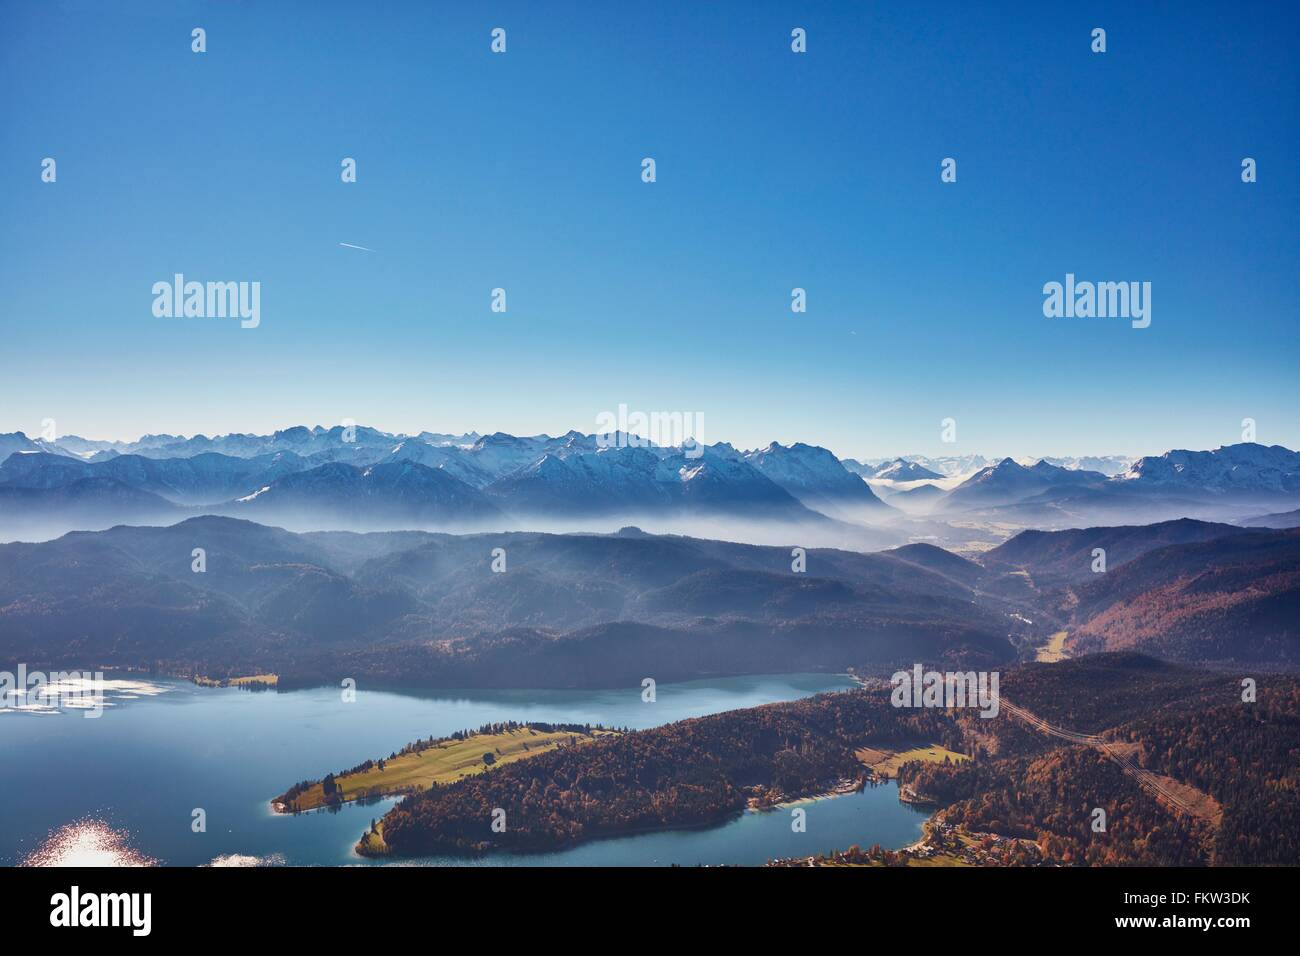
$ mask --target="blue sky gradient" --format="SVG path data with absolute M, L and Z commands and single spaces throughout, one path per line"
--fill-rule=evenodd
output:
M 41 3 L 11 0 L 0 6 L 0 431 L 39 432 L 42 418 L 89 438 L 133 438 L 144 432 L 215 433 L 354 421 L 393 431 L 592 431 L 598 413 L 617 408 L 702 413 L 704 438 L 748 447 L 802 439 L 857 458 L 901 453 L 1019 455 L 1150 453 L 1239 442 L 1242 418 L 1255 418 L 1260 442 L 1300 446 L 1300 268 L 1298 15 L 1293 4 L 1090 3 L 1070 13 L 1053 4 L 758 3 L 664 4 Z M 178 272 L 191 279 L 261 281 L 262 325 L 250 331 L 227 319 L 155 319 L 150 286 Z M 1082 279 L 1152 282 L 1152 327 L 1134 331 L 1124 319 L 1045 319 L 1041 286 L 1070 272 Z M 358 183 L 340 183 L 342 157 L 358 159 Z M 940 160 L 958 159 L 958 183 L 940 183 Z M 958 420 L 958 444 L 940 443 L 942 418 Z M 807 288 L 808 313 L 790 313 L 793 286 Z M 508 30 L 508 53 L 491 54 L 489 31 Z M 490 312 L 490 289 L 507 289 L 509 312 Z M 808 30 L 808 54 L 789 51 L 794 26 Z M 1242 157 L 1258 160 L 1259 182 L 1240 182 Z M 190 52 L 192 27 L 207 29 L 208 53 Z M 58 183 L 39 181 L 44 156 L 57 158 Z M 1109 51 L 1092 54 L 1089 32 L 1105 27 Z M 658 182 L 640 182 L 642 157 L 656 158 Z

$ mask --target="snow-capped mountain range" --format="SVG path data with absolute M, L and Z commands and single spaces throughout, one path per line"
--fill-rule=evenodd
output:
M 844 459 L 845 467 L 857 474 L 867 477 L 889 478 L 894 477 L 881 473 L 889 469 L 910 465 L 932 472 L 935 478 L 948 478 L 973 475 L 977 471 L 998 462 L 979 455 L 933 457 L 912 454 L 893 458 L 856 460 Z M 1110 455 L 1106 456 L 1051 457 L 1014 459 L 1021 464 L 1032 465 L 1041 460 L 1067 469 L 1094 471 L 1110 476 L 1123 474 L 1135 460 L 1131 456 Z
M 941 480 L 948 476 L 926 467 L 918 462 L 898 458 L 877 468 L 871 476 L 877 479 L 902 482 L 925 480 Z
M 16 453 L 35 453 L 46 452 L 57 455 L 71 456 L 73 454 L 56 443 L 48 442 L 42 439 L 31 439 L 20 431 L 15 433 L 0 434 L 0 463 Z
M 694 447 L 660 447 L 623 433 L 516 436 L 500 433 L 394 435 L 363 426 L 292 427 L 266 435 L 183 436 L 151 435 L 134 442 L 95 442 L 68 435 L 57 442 L 36 441 L 19 432 L 0 436 L 0 529 L 17 514 L 100 514 L 121 521 L 156 512 L 162 521 L 179 509 L 198 509 L 266 521 L 311 514 L 362 519 L 377 517 L 390 527 L 487 520 L 527 522 L 536 518 L 671 514 L 871 526 L 907 521 L 908 516 L 975 517 L 1020 526 L 1066 525 L 1099 509 L 1109 516 L 1128 510 L 1229 518 L 1288 512 L 1300 504 L 1300 454 L 1280 446 L 1241 444 L 1208 451 L 1174 451 L 1133 461 L 1113 477 L 1108 472 L 1126 458 L 1093 458 L 989 461 L 977 455 L 932 459 L 912 455 L 871 462 L 841 460 L 827 449 L 799 442 L 745 451 L 726 443 Z
M 1122 475 L 1123 479 L 1153 487 L 1191 489 L 1228 493 L 1241 491 L 1290 493 L 1300 491 L 1300 453 L 1278 446 L 1244 443 L 1211 451 L 1174 450 L 1157 457 L 1145 457 L 1138 460 Z
M 833 526 L 828 514 L 850 518 L 861 512 L 891 511 L 828 450 L 800 444 L 742 452 L 725 443 L 705 447 L 665 448 L 622 434 L 541 436 L 481 435 L 390 435 L 362 427 L 349 430 L 295 427 L 266 436 L 151 436 L 138 442 L 95 448 L 74 438 L 68 448 L 48 449 L 11 435 L 14 452 L 0 464 L 0 533 L 10 519 L 35 521 L 52 513 L 67 520 L 60 527 L 85 527 L 75 522 L 168 521 L 185 508 L 301 527 L 373 528 L 540 525 L 558 519 L 679 515 Z M 130 515 L 117 515 L 124 501 L 130 505 Z

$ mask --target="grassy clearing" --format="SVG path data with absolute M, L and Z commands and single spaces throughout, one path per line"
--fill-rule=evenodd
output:
M 561 747 L 584 743 L 614 732 L 595 729 L 590 735 L 575 731 L 544 731 L 523 727 L 498 733 L 473 734 L 463 739 L 444 739 L 427 748 L 414 753 L 405 753 L 384 761 L 382 770 L 378 761 L 366 770 L 334 776 L 336 791 L 334 799 L 326 799 L 323 781 L 316 781 L 303 791 L 292 796 L 282 795 L 273 801 L 276 809 L 285 812 L 309 810 L 332 804 L 365 798 L 407 793 L 425 789 L 434 783 L 448 783 L 483 772 L 490 766 L 501 766 Z M 491 762 L 485 762 L 485 754 L 491 754 Z
M 1062 630 L 1051 635 L 1046 644 L 1035 649 L 1035 662 L 1054 663 L 1070 659 L 1069 653 L 1065 650 L 1064 645 L 1068 635 L 1067 631 Z
M 970 760 L 967 755 L 955 752 L 936 744 L 930 744 L 917 747 L 904 751 L 893 751 L 882 749 L 862 748 L 854 752 L 857 759 L 872 770 L 877 776 L 887 779 L 895 778 L 901 765 L 910 761 L 918 761 L 942 763 L 945 759 L 955 763 Z
M 256 686 L 275 687 L 278 683 L 278 674 L 260 674 L 247 676 L 220 679 L 197 676 L 193 677 L 193 682 L 199 686 L 208 687 L 225 687 Z

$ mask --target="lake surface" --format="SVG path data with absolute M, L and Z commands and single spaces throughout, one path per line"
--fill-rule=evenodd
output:
M 276 863 L 295 865 L 371 864 L 351 851 L 372 818 L 380 817 L 395 800 L 291 816 L 272 814 L 267 801 L 290 785 L 390 753 L 418 737 L 439 736 L 501 720 L 580 722 L 635 728 L 852 687 L 849 679 L 830 675 L 749 676 L 658 686 L 656 703 L 642 703 L 640 687 L 609 691 L 485 691 L 408 693 L 358 690 L 355 702 L 344 704 L 338 689 L 321 688 L 280 693 L 201 688 L 184 681 L 116 674 L 102 717 L 88 720 L 76 711 L 0 711 L 0 752 L 8 781 L 0 795 L 0 865 L 15 865 L 36 854 L 43 860 L 156 862 L 173 865 Z M 898 847 L 918 838 L 926 813 L 898 803 L 893 783 L 855 794 L 799 804 L 806 812 L 806 833 L 792 832 L 790 808 L 747 814 L 715 828 L 648 833 L 597 841 L 552 854 L 406 861 L 442 865 L 581 865 L 760 864 L 775 856 L 807 855 L 853 844 Z M 194 809 L 206 812 L 206 832 L 191 831 Z

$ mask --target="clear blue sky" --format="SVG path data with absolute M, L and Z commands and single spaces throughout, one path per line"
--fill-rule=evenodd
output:
M 1259 440 L 1300 447 L 1300 240 L 1300 27 L 1294 4 L 1110 3 L 1062 4 L 764 3 L 91 3 L 2 0 L 0 17 L 0 430 L 37 431 L 48 416 L 66 433 L 131 439 L 144 432 L 219 433 L 353 420 L 392 431 L 590 431 L 603 409 L 701 412 L 704 438 L 748 446 L 804 439 L 856 457 L 909 452 L 1011 454 L 1153 453 L 1237 442 L 1242 417 L 1257 419 Z M 190 279 L 261 281 L 262 326 L 246 331 L 230 320 L 155 319 L 150 286 L 180 271 Z M 1042 284 L 1070 272 L 1082 279 L 1151 281 L 1152 327 L 1134 331 L 1125 320 L 1044 318 Z M 940 444 L 939 420 L 958 420 L 958 445 Z M 358 159 L 359 183 L 340 183 L 342 157 Z M 1242 157 L 1258 159 L 1259 183 L 1240 182 Z M 940 184 L 939 162 L 957 158 L 958 183 Z M 509 31 L 505 56 L 488 51 L 494 26 Z M 809 53 L 790 52 L 792 27 L 807 28 Z M 507 289 L 509 313 L 489 311 L 490 289 Z M 793 286 L 808 289 L 808 313 L 790 313 Z M 1089 52 L 1092 27 L 1108 30 L 1106 54 Z M 190 52 L 192 27 L 207 29 L 208 53 Z M 657 159 L 658 183 L 640 182 L 642 157 Z M 44 156 L 58 160 L 57 184 L 39 181 Z

